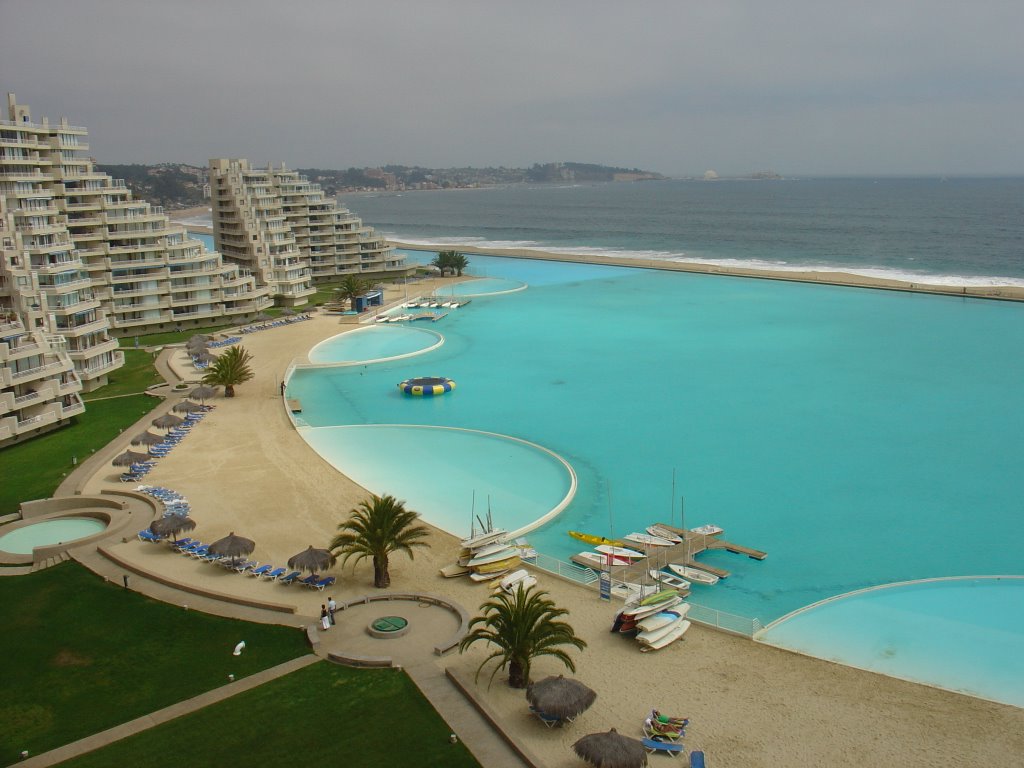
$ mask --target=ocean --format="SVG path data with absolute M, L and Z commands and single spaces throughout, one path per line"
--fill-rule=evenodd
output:
M 367 223 L 391 238 L 413 244 L 537 249 L 574 254 L 588 253 L 640 259 L 660 259 L 762 269 L 844 271 L 862 275 L 936 284 L 1024 285 L 1024 178 L 886 179 L 855 178 L 704 182 L 685 180 L 565 185 L 520 185 L 494 188 L 351 194 L 341 200 Z

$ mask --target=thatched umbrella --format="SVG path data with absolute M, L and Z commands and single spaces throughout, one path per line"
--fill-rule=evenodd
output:
M 112 462 L 114 466 L 129 466 L 150 460 L 151 456 L 147 453 L 142 453 L 129 450 L 114 458 Z
M 208 346 L 208 341 L 204 339 L 191 339 L 185 343 L 185 349 L 191 350 L 195 349 L 202 350 L 206 349 Z
M 310 545 L 307 549 L 288 559 L 288 567 L 294 570 L 305 571 L 315 574 L 326 570 L 334 564 L 336 560 L 335 556 L 328 550 L 324 549 L 318 549 Z
M 281 316 L 293 316 L 297 314 L 295 310 L 291 308 L 287 307 L 281 310 Z
M 214 338 L 212 336 L 204 334 L 195 334 L 189 338 L 187 343 L 196 342 L 207 342 L 212 340 Z
M 189 394 L 190 397 L 197 399 L 204 403 L 206 399 L 213 397 L 218 392 L 215 388 L 204 385 L 200 385 L 192 390 Z
M 202 405 L 186 400 L 176 403 L 172 408 L 173 411 L 181 413 L 188 413 L 205 410 Z
M 180 425 L 183 423 L 184 419 L 169 413 L 161 416 L 151 421 L 151 423 L 158 428 L 169 429 Z
M 172 514 L 158 519 L 153 522 L 149 529 L 154 534 L 160 536 L 174 536 L 181 532 L 193 530 L 196 526 L 196 522 L 190 518 L 186 516 Z
M 232 531 L 229 535 L 212 543 L 209 547 L 209 553 L 235 559 L 249 555 L 254 550 L 255 544 L 253 540 L 238 536 L 237 537 Z
M 255 319 L 256 322 L 268 322 L 274 320 L 274 317 L 265 313 L 260 313 Z
M 144 432 L 134 437 L 131 441 L 131 445 L 156 445 L 164 442 L 165 438 L 162 436 L 147 431 Z
M 598 768 L 641 768 L 648 764 L 647 754 L 641 741 L 619 734 L 613 727 L 610 731 L 590 734 L 581 738 L 572 745 L 577 755 Z
M 563 719 L 573 719 L 592 705 L 596 698 L 596 692 L 577 680 L 560 675 L 550 676 L 528 686 L 526 693 L 527 700 L 534 708 L 547 715 Z

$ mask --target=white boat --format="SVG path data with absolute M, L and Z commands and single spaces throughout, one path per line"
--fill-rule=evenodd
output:
M 626 540 L 646 546 L 670 546 L 674 543 L 666 538 L 646 533 L 633 532 L 623 537 Z
M 647 526 L 646 530 L 649 534 L 667 539 L 673 543 L 677 544 L 683 542 L 683 538 L 677 534 L 659 525 Z
M 681 590 L 684 589 L 690 589 L 690 583 L 676 574 L 670 573 L 656 569 L 649 569 L 648 573 L 651 578 L 660 583 L 666 586 Z
M 594 548 L 598 552 L 606 555 L 610 554 L 617 557 L 632 559 L 639 559 L 644 557 L 644 554 L 638 551 L 624 547 L 620 547 L 611 545 L 599 545 Z
M 724 529 L 714 525 L 709 524 L 692 529 L 692 532 L 702 535 L 715 535 L 723 533 Z
M 613 583 L 611 589 L 611 594 L 624 600 L 627 606 L 637 607 L 642 599 L 649 596 L 657 591 L 657 587 L 650 585 L 644 585 L 626 582 L 624 583 Z M 646 615 L 647 609 L 653 609 L 653 606 L 643 606 Z
M 690 627 L 690 621 L 684 619 L 679 624 L 675 626 L 666 634 L 656 641 L 645 644 L 641 643 L 641 651 L 646 652 L 660 649 L 669 645 L 682 637 Z
M 622 611 L 622 615 L 639 620 L 673 608 L 683 602 L 683 597 L 677 596 L 652 605 L 629 605 Z
M 509 570 L 507 568 L 503 571 L 499 571 L 492 573 L 470 573 L 469 578 L 475 582 L 491 581 Z
M 461 540 L 461 546 L 466 549 L 473 550 L 494 542 L 503 537 L 507 537 L 507 531 L 503 529 L 496 529 L 491 531 L 483 532 L 465 539 Z
M 670 633 L 684 620 L 682 615 L 672 612 L 668 612 L 672 614 L 672 618 L 665 624 L 652 630 L 639 632 L 636 636 L 637 641 L 643 645 L 651 645 Z
M 465 547 L 460 553 L 458 562 L 463 565 L 469 565 L 472 560 L 479 557 L 484 557 L 491 554 L 509 549 L 510 546 L 503 537 L 494 542 L 470 549 Z
M 584 551 L 577 554 L 578 558 L 585 561 L 594 568 L 599 569 L 607 567 L 609 563 L 609 555 L 591 551 Z M 626 558 L 613 556 L 611 559 L 611 565 L 616 566 L 629 565 L 632 561 Z
M 506 545 L 502 547 L 479 556 L 475 556 L 464 564 L 468 567 L 473 568 L 485 565 L 513 557 L 518 557 L 519 551 L 516 547 Z
M 503 576 L 500 580 L 497 588 L 511 594 L 516 592 L 520 587 L 525 591 L 537 584 L 537 579 L 523 568 Z
M 664 610 L 640 620 L 636 622 L 637 626 L 642 632 L 646 632 L 657 629 L 673 622 L 679 617 L 685 617 L 691 606 L 687 603 L 681 603 L 668 610 Z
M 714 585 L 719 581 L 719 577 L 695 567 L 679 564 L 672 563 L 667 566 L 676 576 L 686 579 L 690 581 L 706 585 Z

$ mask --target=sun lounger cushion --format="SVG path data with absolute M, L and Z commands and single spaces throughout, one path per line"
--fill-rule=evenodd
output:
M 703 751 L 697 750 L 691 752 L 689 758 L 689 764 L 690 768 L 705 768 L 705 757 Z

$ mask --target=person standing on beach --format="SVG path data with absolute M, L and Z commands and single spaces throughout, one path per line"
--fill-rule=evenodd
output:
M 322 604 L 321 609 L 321 617 L 320 622 L 323 630 L 327 630 L 330 626 L 330 621 L 326 605 Z
M 330 623 L 333 626 L 335 623 L 335 614 L 337 605 L 332 595 L 329 599 L 327 606 Z

